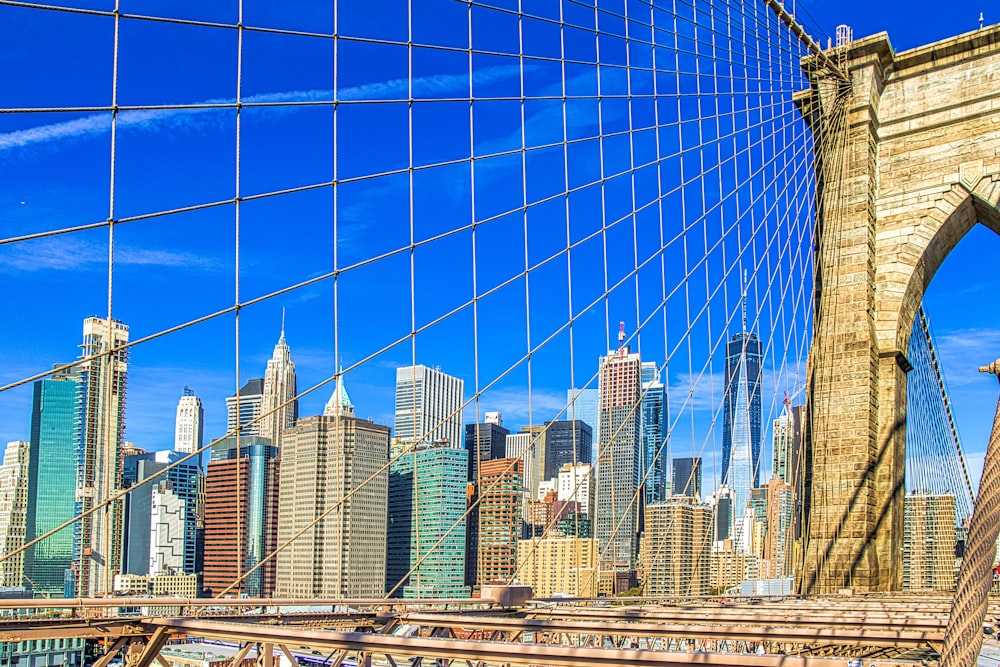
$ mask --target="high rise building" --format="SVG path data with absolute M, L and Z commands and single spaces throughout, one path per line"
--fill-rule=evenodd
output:
M 469 481 L 476 482 L 478 475 L 478 465 L 482 462 L 505 457 L 506 453 L 506 439 L 510 431 L 498 423 L 485 422 L 478 424 L 465 424 L 465 447 L 469 452 Z
M 479 586 L 496 582 L 509 583 L 516 570 L 517 546 L 521 533 L 523 488 L 522 475 L 522 460 L 518 458 L 501 458 L 482 463 L 479 490 L 479 542 L 477 576 Z M 470 553 L 467 558 L 476 558 L 478 554 Z
M 598 413 L 599 391 L 597 388 L 567 390 L 567 407 L 563 417 L 569 421 L 578 420 L 585 422 L 591 429 L 593 443 L 598 442 L 598 435 L 599 420 Z M 594 450 L 592 456 L 597 457 L 598 452 Z M 590 461 L 584 461 L 592 463 L 594 459 Z
M 242 435 L 260 436 L 263 434 L 261 416 L 262 412 L 264 385 L 264 380 L 259 378 L 249 380 L 234 395 L 226 398 L 227 414 L 227 433 L 232 434 L 239 428 Z
M 545 424 L 545 451 L 544 470 L 541 478 L 546 480 L 558 477 L 559 472 L 564 465 L 589 464 L 593 459 L 593 433 L 591 428 L 584 420 L 569 420 L 550 421 Z
M 128 350 L 121 347 L 128 342 L 129 327 L 120 321 L 89 317 L 83 323 L 82 359 L 79 365 L 81 376 L 81 435 L 78 459 L 79 465 L 76 484 L 77 514 L 82 514 L 101 504 L 121 488 L 122 461 L 121 451 L 124 441 L 124 424 Z M 82 597 L 113 592 L 113 578 L 121 563 L 121 545 L 123 540 L 122 503 L 120 499 L 79 520 L 75 529 L 78 537 L 75 555 L 77 559 L 77 577 L 76 594 Z
M 283 433 L 279 490 L 278 539 L 282 545 L 315 522 L 314 526 L 289 544 L 277 557 L 276 595 L 280 597 L 375 598 L 385 593 L 388 473 L 384 468 L 388 460 L 390 428 L 356 416 L 341 377 L 322 415 L 302 418 Z
M 744 552 L 752 555 L 759 559 L 763 557 L 764 547 L 764 538 L 767 531 L 767 488 L 755 488 L 751 490 L 749 502 L 743 517 L 744 524 L 739 534 L 742 541 L 741 547 Z
M 0 469 L 0 553 L 6 554 L 22 547 L 25 542 L 28 491 L 28 471 L 30 451 L 30 444 L 26 441 L 12 441 L 7 444 Z M 24 553 L 22 552 L 0 563 L 0 587 L 20 587 L 25 583 L 24 574 Z
M 465 584 L 465 512 L 467 508 L 467 479 L 468 451 L 451 446 L 446 439 L 435 443 L 423 444 L 396 459 L 390 467 L 389 486 L 386 591 L 407 598 L 466 598 L 471 591 Z
M 721 481 L 733 490 L 733 507 L 736 531 L 740 531 L 744 514 L 750 497 L 750 489 L 759 486 L 761 433 L 761 343 L 756 334 L 744 332 L 732 336 L 726 347 L 726 384 L 724 396 L 722 463 Z M 734 535 L 736 542 L 744 544 L 748 541 Z
M 722 484 L 712 495 L 709 504 L 713 507 L 714 541 L 719 542 L 731 540 L 734 532 L 734 524 L 736 519 L 734 515 L 733 500 L 733 490 Z
M 728 539 L 714 544 L 711 553 L 711 566 L 710 587 L 714 593 L 721 594 L 740 586 L 745 579 L 756 578 L 752 572 L 751 556 L 735 547 L 732 540 Z
M 396 375 L 395 416 L 395 437 L 397 441 L 412 445 L 445 442 L 452 448 L 460 448 L 462 443 L 462 410 L 464 381 L 423 365 L 415 365 L 397 368 Z
M 792 576 L 793 550 L 792 522 L 793 510 L 793 488 L 778 477 L 772 477 L 767 486 L 767 530 L 764 539 L 762 567 L 762 578 L 784 578 Z
M 669 500 L 648 505 L 646 509 L 646 520 L 643 544 L 643 560 L 641 568 L 645 575 L 644 594 L 652 596 L 693 596 L 709 594 L 711 569 L 712 523 L 711 508 L 685 496 L 673 496 Z
M 941 591 L 954 590 L 956 581 L 955 554 L 956 537 L 955 524 L 956 502 L 953 495 L 917 491 L 906 495 L 904 501 L 903 538 L 902 554 L 903 558 L 903 590 L 936 590 Z
M 598 552 L 598 543 L 596 539 L 557 536 L 552 536 L 539 539 L 519 541 L 517 549 L 517 576 L 521 583 L 531 587 L 536 598 L 563 596 L 584 598 L 596 596 L 598 584 L 597 570 Z
M 793 432 L 792 427 L 792 417 L 790 412 L 785 412 L 772 421 L 772 475 L 787 484 L 790 483 L 791 469 L 792 439 Z
M 76 368 L 56 372 L 49 378 L 36 381 L 33 386 L 26 524 L 26 539 L 30 541 L 46 533 L 76 516 L 76 502 L 77 460 L 81 434 L 79 409 L 82 398 L 82 378 Z M 25 551 L 25 574 L 33 584 L 35 593 L 40 595 L 73 597 L 75 593 L 75 577 L 72 570 L 74 557 L 74 529 L 68 526 Z
M 592 519 L 593 517 L 595 485 L 593 475 L 593 466 L 587 462 L 576 465 L 567 463 L 559 471 L 557 493 L 557 500 L 564 502 L 574 502 L 578 504 L 578 511 Z
M 785 481 L 793 488 L 792 531 L 792 538 L 797 542 L 801 541 L 805 498 L 806 491 L 804 487 L 805 481 L 804 465 L 805 457 L 805 445 L 808 416 L 806 405 L 799 405 L 791 408 L 791 453 L 789 457 L 788 479 Z
M 192 459 L 171 469 L 155 481 L 132 490 L 125 497 L 123 520 L 122 573 L 132 575 L 161 575 L 156 564 L 161 563 L 178 573 L 199 574 L 198 511 L 201 470 L 197 462 Z M 184 452 L 172 451 L 145 452 L 137 450 L 123 457 L 122 488 L 130 488 L 142 481 L 158 474 L 184 457 Z
M 543 469 L 543 448 L 542 441 L 545 435 L 539 430 L 526 427 L 519 432 L 510 434 L 506 437 L 505 458 L 519 458 L 523 460 L 524 510 L 526 514 L 528 502 L 537 498 L 540 480 L 540 475 Z
M 271 440 L 272 445 L 281 449 L 283 432 L 294 425 L 298 416 L 298 408 L 295 364 L 291 361 L 290 350 L 285 338 L 283 313 L 281 333 L 273 351 L 272 357 L 268 360 L 262 387 L 261 417 L 259 434 Z
M 230 436 L 213 445 L 205 481 L 204 560 L 203 589 L 210 595 L 218 595 L 259 563 L 277 547 L 277 520 L 279 465 L 277 448 L 266 438 L 251 436 Z M 275 579 L 275 560 L 271 559 L 231 589 L 226 595 L 257 597 L 268 597 L 273 594 Z
M 665 445 L 666 427 L 666 388 L 659 378 L 656 362 L 642 362 L 641 367 L 642 394 L 641 417 L 642 441 L 641 448 L 642 460 L 640 467 L 647 503 L 663 501 L 669 495 L 667 481 L 668 457 Z
M 674 495 L 683 495 L 700 500 L 702 492 L 702 457 L 681 457 L 673 459 L 672 464 L 671 489 Z
M 175 441 L 174 450 L 183 453 L 191 453 L 200 449 L 203 445 L 204 412 L 201 400 L 194 393 L 189 387 L 185 387 L 182 396 L 179 400 L 176 412 L 175 425 Z
M 188 497 L 183 497 L 174 489 L 171 479 L 160 479 L 153 484 L 151 490 L 151 510 L 149 524 L 149 557 L 147 570 L 151 576 L 164 575 L 197 574 L 187 569 L 193 567 L 194 556 L 192 548 L 189 556 L 187 547 L 189 543 L 184 539 L 187 525 L 194 525 L 193 517 L 188 517 Z
M 600 360 L 599 387 L 599 435 L 597 467 L 598 481 L 597 488 L 596 531 L 603 560 L 609 560 L 617 564 L 626 563 L 634 567 L 637 556 L 640 500 L 637 496 L 640 482 L 641 444 L 641 363 L 639 355 L 632 353 L 624 343 L 624 322 L 619 333 L 619 348 L 610 352 Z
M 470 510 L 467 516 L 465 582 L 467 586 L 476 586 L 478 582 L 478 559 L 476 555 L 479 551 L 479 517 L 478 490 L 479 486 L 478 473 L 480 463 L 505 457 L 506 449 L 506 441 L 509 431 L 502 426 L 502 418 L 499 412 L 486 412 L 486 422 L 478 424 L 466 424 L 465 429 L 465 447 L 469 454 L 469 480 L 470 484 L 469 497 Z

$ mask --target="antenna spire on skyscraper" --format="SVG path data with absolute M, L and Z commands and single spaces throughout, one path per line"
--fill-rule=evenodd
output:
M 747 272 L 744 268 L 742 279 L 741 290 L 742 294 L 741 298 L 742 318 L 742 332 L 746 335 L 747 325 L 747 310 L 746 306 L 747 290 Z
M 285 309 L 283 306 L 282 310 L 281 327 L 280 339 L 285 339 Z

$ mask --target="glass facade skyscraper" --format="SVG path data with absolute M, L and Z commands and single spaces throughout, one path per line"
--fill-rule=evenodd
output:
M 744 429 L 749 439 L 752 465 L 752 486 L 758 486 L 761 448 L 761 368 L 762 352 L 760 339 L 754 333 L 739 333 L 732 336 L 726 347 L 726 383 L 724 401 L 722 463 L 721 482 L 732 486 L 732 480 L 727 479 L 731 461 L 734 438 L 738 430 Z M 746 401 L 741 406 L 736 403 L 740 400 L 739 392 L 741 388 L 745 391 Z
M 666 430 L 665 426 L 666 388 L 660 380 L 655 362 L 642 362 L 642 393 L 641 417 L 642 423 L 642 453 L 641 474 L 645 479 L 644 483 L 647 503 L 657 502 L 667 499 L 667 454 L 664 442 Z
M 50 378 L 36 381 L 33 387 L 29 466 L 29 485 L 26 522 L 26 539 L 30 541 L 74 517 L 76 508 L 77 458 L 81 432 L 80 411 L 82 378 L 74 369 L 55 373 Z M 74 529 L 69 526 L 25 551 L 25 575 L 33 583 L 35 594 L 74 597 L 75 588 L 71 572 L 74 554 Z
M 468 451 L 440 443 L 418 446 L 416 450 L 400 457 L 390 467 L 389 488 L 386 589 L 396 597 L 415 598 L 462 598 L 470 596 L 470 588 L 465 585 L 466 529 L 464 514 L 466 510 Z M 413 567 L 415 571 L 407 578 L 407 574 Z M 404 584 L 396 589 L 397 584 L 405 579 Z
M 683 495 L 697 499 L 701 499 L 702 487 L 702 457 L 681 457 L 673 459 L 672 466 L 671 491 L 675 495 Z
M 593 435 L 590 427 L 584 420 L 569 420 L 553 421 L 545 423 L 545 434 L 546 442 L 543 479 L 547 480 L 557 478 L 563 466 L 569 464 L 574 465 L 591 463 L 593 456 Z
M 579 420 L 588 424 L 591 428 L 592 442 L 596 444 L 599 440 L 598 428 L 599 424 L 598 411 L 599 389 L 595 388 L 567 390 L 567 408 L 562 417 L 567 420 Z M 592 463 L 598 454 L 597 447 L 594 447 L 591 460 L 583 463 Z
M 276 548 L 279 468 L 278 451 L 267 438 L 252 436 L 240 437 L 239 448 L 233 435 L 214 445 L 206 476 L 204 569 L 204 588 L 209 594 L 217 595 L 234 581 L 239 573 L 246 573 Z M 230 592 L 234 595 L 244 593 L 250 597 L 271 596 L 275 585 L 275 562 L 273 558 L 247 577 Z
M 733 490 L 733 516 L 737 534 L 733 538 L 745 550 L 748 536 L 740 534 L 743 519 L 750 497 L 750 490 L 759 486 L 759 477 L 761 442 L 761 342 L 755 334 L 743 332 L 731 337 L 726 349 L 726 383 L 724 399 L 723 432 L 723 464 L 721 481 Z

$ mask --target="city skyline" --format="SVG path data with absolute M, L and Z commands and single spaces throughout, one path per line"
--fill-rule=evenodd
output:
M 354 0 L 314 3 L 85 0 L 44 4 L 0 0 L 0 264 L 6 319 L 0 353 L 0 581 L 17 615 L 14 642 L 0 642 L 0 662 L 52 665 L 194 656 L 308 662 L 425 660 L 532 660 L 540 641 L 554 661 L 667 651 L 679 659 L 850 655 L 949 662 L 965 620 L 975 635 L 988 628 L 962 609 L 962 594 L 999 576 L 977 557 L 994 546 L 973 512 L 981 473 L 985 492 L 995 480 L 982 467 L 996 400 L 1000 330 L 992 304 L 1000 279 L 989 261 L 1000 252 L 999 110 L 983 107 L 1000 64 L 1000 9 L 928 0 L 735 0 L 659 3 L 642 0 L 387 0 L 377 7 Z M 945 628 L 943 647 L 923 636 L 868 650 L 866 633 L 883 594 L 901 609 L 927 593 L 955 596 L 954 610 L 932 609 Z M 698 602 L 726 602 L 710 635 L 661 639 L 648 633 L 658 605 L 700 625 Z M 631 637 L 548 632 L 518 609 L 551 625 L 590 613 L 635 626 Z M 860 620 L 861 641 L 804 621 L 830 594 Z M 370 615 L 389 621 L 370 651 L 354 651 L 319 626 L 377 636 Z

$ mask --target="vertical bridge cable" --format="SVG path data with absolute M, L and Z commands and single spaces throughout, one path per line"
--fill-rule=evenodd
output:
M 983 640 L 982 625 L 986 616 L 989 595 L 993 580 L 993 569 L 997 539 L 1000 534 L 1000 399 L 998 403 L 991 435 L 985 457 L 983 473 L 970 525 L 965 555 L 961 567 L 954 601 L 945 634 L 940 667 L 971 667 L 976 664 Z M 980 372 L 992 374 L 1000 381 L 1000 358 L 988 365 L 980 368 Z

